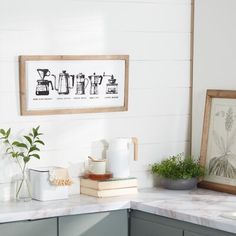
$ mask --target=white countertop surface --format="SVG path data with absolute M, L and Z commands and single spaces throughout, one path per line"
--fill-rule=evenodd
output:
M 124 209 L 133 209 L 188 222 L 221 230 L 233 233 L 236 233 L 236 220 L 225 218 L 221 216 L 224 213 L 236 212 L 236 196 L 223 193 L 200 189 L 184 191 L 179 191 L 167 190 L 159 188 L 154 188 L 148 189 L 139 190 L 139 194 L 135 195 L 122 197 L 104 198 L 98 198 L 81 195 L 72 196 L 66 200 L 60 200 L 44 202 L 37 201 L 23 202 L 0 202 L 0 223 L 10 222 L 24 220 L 30 220 L 60 216 L 90 213 Z

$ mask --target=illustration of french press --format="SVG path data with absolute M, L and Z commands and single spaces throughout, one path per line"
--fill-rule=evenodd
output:
M 109 79 L 108 78 L 108 83 L 106 85 L 106 94 L 118 94 L 118 83 L 116 83 L 116 79 L 115 79 L 113 74 L 111 75 L 105 75 L 105 73 L 104 71 L 103 77 L 108 77 Z
M 60 73 L 58 78 L 57 79 L 55 75 L 53 75 L 55 79 L 55 85 L 54 83 L 55 90 L 59 93 L 57 94 L 62 94 L 66 95 L 70 93 L 70 88 L 71 90 L 74 86 L 74 75 L 70 75 L 70 74 L 65 71 L 67 70 L 63 70 L 62 73 Z
M 94 74 L 89 76 L 88 77 L 90 81 L 90 95 L 98 95 L 98 86 L 102 84 L 103 76 L 101 75 L 96 75 L 96 73 L 92 73 Z
M 49 89 L 51 85 L 51 89 L 53 90 L 53 86 L 52 81 L 44 79 L 46 78 L 44 77 L 48 77 L 51 76 L 51 71 L 50 73 L 49 69 L 37 69 L 37 71 L 41 79 L 37 80 L 37 84 L 35 94 L 38 95 L 49 95 Z
M 76 75 L 76 95 L 83 95 L 85 94 L 85 90 L 89 83 L 89 81 L 86 77 L 85 79 L 85 75 L 82 73 L 78 73 L 80 74 Z

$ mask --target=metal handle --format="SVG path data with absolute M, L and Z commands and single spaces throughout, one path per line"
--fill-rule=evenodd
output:
M 74 86 L 74 81 L 75 75 L 70 75 L 70 76 L 72 80 L 72 86 L 69 86 L 69 87 L 71 90 Z
M 59 88 L 58 87 L 60 86 L 57 87 L 56 75 L 52 74 L 51 75 L 53 78 L 54 76 L 54 88 L 57 92 Z
M 84 88 L 85 90 L 86 88 L 87 87 L 89 83 L 89 79 L 87 78 L 85 78 L 85 81 L 87 81 L 87 83 Z
M 54 87 L 53 89 L 53 85 L 52 81 L 49 81 L 50 86 L 51 84 L 51 88 L 53 91 Z
M 103 78 L 103 76 L 100 76 L 100 80 L 101 78 L 99 85 L 101 85 Z
M 134 160 L 137 161 L 138 159 L 138 138 L 134 137 L 132 137 L 132 141 L 134 145 Z

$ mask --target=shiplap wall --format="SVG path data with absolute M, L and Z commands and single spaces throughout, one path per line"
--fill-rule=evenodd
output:
M 80 163 L 84 161 L 91 152 L 91 144 L 97 140 L 108 139 L 121 136 L 126 137 L 135 136 L 139 138 L 139 161 L 131 164 L 132 175 L 139 177 L 139 187 L 148 187 L 153 185 L 152 175 L 148 172 L 148 165 L 169 155 L 189 150 L 190 86 L 190 36 L 191 0 L 49 0 L 0 0 L 0 127 L 5 128 L 11 127 L 15 134 L 26 132 L 33 126 L 40 125 L 43 132 L 46 145 L 43 149 L 40 161 L 33 161 L 31 165 L 37 166 L 58 165 L 69 165 L 74 179 L 78 176 Z M 18 55 L 40 55 L 123 54 L 130 54 L 130 68 L 129 111 L 117 113 L 83 114 L 51 116 L 19 116 L 19 92 Z M 14 170 L 6 157 L 1 157 L 0 166 L 0 176 L 1 182 L 7 181 L 9 177 Z

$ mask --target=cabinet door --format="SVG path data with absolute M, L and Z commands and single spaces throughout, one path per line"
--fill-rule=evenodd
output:
M 0 235 L 5 236 L 57 236 L 57 220 L 58 219 L 54 218 L 53 219 L 49 219 L 32 221 L 19 221 L 21 222 L 8 223 L 0 224 Z
M 111 236 L 128 236 L 128 214 L 126 210 L 120 210 L 122 211 L 117 211 L 97 213 L 79 215 L 71 216 L 59 217 L 59 236 Z
M 182 236 L 183 234 L 183 230 L 165 225 L 152 222 L 143 220 L 141 219 L 131 217 L 131 236 Z

